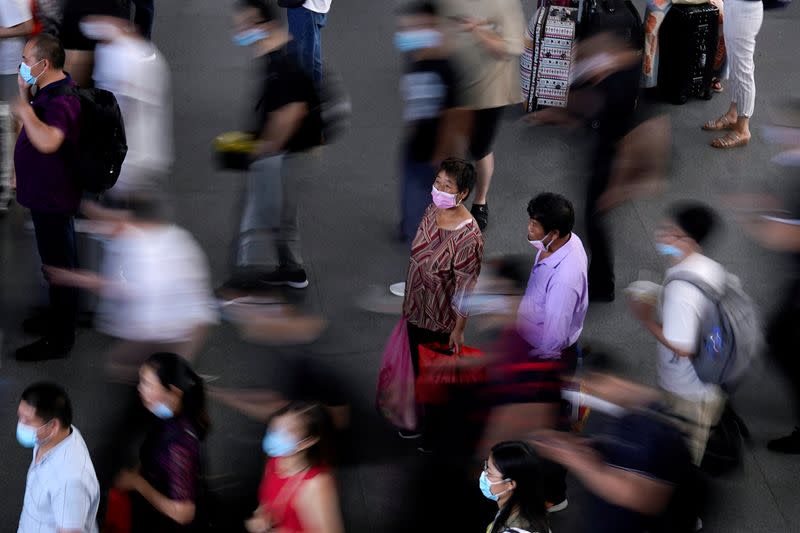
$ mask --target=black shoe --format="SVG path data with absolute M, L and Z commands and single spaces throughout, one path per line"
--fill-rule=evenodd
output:
M 308 287 L 309 282 L 304 269 L 296 269 L 292 270 L 280 267 L 270 273 L 259 277 L 259 283 L 272 286 L 288 286 L 297 289 L 302 289 Z
M 45 312 L 41 312 L 33 315 L 23 321 L 22 326 L 24 332 L 30 335 L 41 336 L 47 334 L 48 327 L 51 322 L 49 314 Z
M 800 454 L 800 428 L 795 428 L 795 430 L 788 436 L 772 440 L 768 442 L 767 447 L 769 450 L 780 453 L 791 454 Z
M 44 337 L 28 345 L 18 349 L 15 354 L 16 360 L 30 362 L 64 358 L 68 357 L 73 345 L 72 343 L 68 343 L 58 342 Z
M 484 231 L 488 225 L 488 217 L 489 217 L 487 204 L 476 204 L 474 202 L 470 211 L 473 216 L 478 224 L 481 231 Z
M 399 430 L 397 435 L 401 438 L 406 439 L 416 439 L 421 437 L 422 435 L 419 433 L 411 431 L 403 430 Z

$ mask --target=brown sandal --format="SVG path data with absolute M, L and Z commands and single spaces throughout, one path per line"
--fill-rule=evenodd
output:
M 710 120 L 705 123 L 702 127 L 703 130 L 710 131 L 716 131 L 729 130 L 733 128 L 737 121 L 732 121 L 726 116 L 728 115 L 724 115 L 719 118 L 715 120 Z
M 743 136 L 736 132 L 732 132 L 724 136 L 712 140 L 711 145 L 713 147 L 721 149 L 728 149 L 743 146 L 749 143 L 750 138 L 743 137 Z

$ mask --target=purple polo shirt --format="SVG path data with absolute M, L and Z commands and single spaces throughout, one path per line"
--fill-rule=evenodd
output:
M 21 132 L 15 147 L 14 160 L 17 178 L 17 202 L 33 211 L 52 213 L 75 213 L 79 205 L 81 192 L 72 168 L 76 158 L 80 127 L 80 102 L 77 96 L 69 95 L 52 95 L 55 89 L 64 85 L 76 85 L 68 75 L 65 79 L 50 84 L 39 90 L 34 97 L 31 104 L 37 116 L 45 123 L 62 131 L 65 136 L 64 144 L 53 154 L 43 154 L 36 149 L 29 139 L 25 127 Z
M 587 258 L 582 242 L 573 232 L 569 240 L 552 255 L 540 261 L 538 254 L 529 279 L 525 294 L 518 309 L 517 326 L 519 333 L 534 348 L 529 352 L 529 356 L 547 359 L 558 359 L 563 350 L 578 341 L 581 332 L 588 307 Z

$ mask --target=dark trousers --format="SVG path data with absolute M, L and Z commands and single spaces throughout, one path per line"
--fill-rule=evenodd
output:
M 74 221 L 72 215 L 46 213 L 31 211 L 39 254 L 43 265 L 71 269 L 78 268 L 74 228 Z M 70 345 L 74 342 L 78 305 L 78 289 L 58 286 L 50 284 L 49 288 L 50 310 L 51 317 L 48 336 L 56 342 Z
M 154 20 L 154 0 L 132 0 L 135 7 L 134 24 L 140 28 L 140 32 L 146 39 L 150 39 L 151 37 Z
M 599 293 L 612 292 L 614 288 L 613 254 L 610 235 L 606 223 L 604 214 L 597 212 L 597 203 L 600 197 L 606 190 L 609 183 L 613 162 L 616 155 L 616 140 L 610 140 L 598 132 L 598 138 L 591 164 L 590 175 L 586 196 L 585 218 L 587 233 L 587 241 L 591 256 L 588 274 L 588 283 L 591 291 Z
M 419 429 L 425 440 L 427 446 L 431 446 L 438 438 L 440 433 L 439 429 L 443 427 L 443 423 L 447 418 L 445 406 L 430 404 L 424 404 L 418 409 Z M 409 322 L 407 325 L 412 363 L 415 377 L 419 376 L 420 372 L 419 353 L 419 347 L 426 344 L 437 343 L 448 344 L 450 334 L 428 330 L 414 325 Z
M 772 317 L 767 330 L 767 340 L 770 354 L 792 387 L 792 395 L 798 427 L 800 427 L 800 358 L 797 354 L 797 349 L 800 344 L 800 278 L 792 283 L 785 294 L 785 298 Z

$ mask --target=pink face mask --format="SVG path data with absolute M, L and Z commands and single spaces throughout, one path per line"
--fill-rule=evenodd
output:
M 448 209 L 457 206 L 459 202 L 457 200 L 457 195 L 444 192 L 440 191 L 433 185 L 431 193 L 433 202 L 437 208 L 442 209 Z

